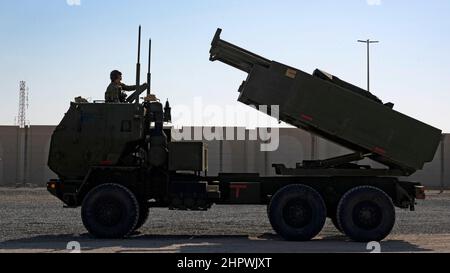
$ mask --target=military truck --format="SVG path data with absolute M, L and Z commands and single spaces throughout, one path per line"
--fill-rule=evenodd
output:
M 221 39 L 219 28 L 212 42 L 210 61 L 220 61 L 248 73 L 248 77 L 239 88 L 239 102 L 260 107 L 264 105 L 278 105 L 280 120 L 345 147 L 354 152 L 347 155 L 321 160 L 309 160 L 297 164 L 296 168 L 288 168 L 281 162 L 272 162 L 277 174 L 272 177 L 249 173 L 221 173 L 216 176 L 207 176 L 207 147 L 201 142 L 176 142 L 171 139 L 171 129 L 164 125 L 171 120 L 169 102 L 164 106 L 158 101 L 139 98 L 143 90 L 138 90 L 124 103 L 72 102 L 64 118 L 53 132 L 48 165 L 59 177 L 48 182 L 48 190 L 70 208 L 81 207 L 81 218 L 87 230 L 96 238 L 124 238 L 141 228 L 147 220 L 151 208 L 160 207 L 176 210 L 209 210 L 214 204 L 266 205 L 268 217 L 275 232 L 286 240 L 305 241 L 316 237 L 323 228 L 327 217 L 331 219 L 337 229 L 356 242 L 381 241 L 389 235 L 395 223 L 395 207 L 414 210 L 417 199 L 425 199 L 424 187 L 418 182 L 405 182 L 400 179 L 411 175 L 433 159 L 441 138 L 441 131 L 394 110 L 392 103 L 384 103 L 374 95 L 327 73 L 317 70 L 312 75 L 290 66 L 266 59 Z M 382 164 L 383 168 L 375 168 L 357 163 L 366 158 Z M 139 76 L 140 65 L 138 57 L 137 71 Z

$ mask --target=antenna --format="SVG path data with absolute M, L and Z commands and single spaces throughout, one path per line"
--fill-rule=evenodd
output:
M 136 70 L 136 87 L 139 91 L 140 85 L 140 60 L 141 42 L 141 25 L 139 26 L 138 41 L 138 52 Z M 136 102 L 134 103 L 138 104 L 139 102 L 139 96 L 136 97 Z
M 147 83 L 147 96 L 151 94 L 151 61 L 152 45 L 152 41 L 153 40 L 149 39 L 149 49 L 148 62 L 148 66 Z
M 25 128 L 28 124 L 26 113 L 29 105 L 28 104 L 28 97 L 29 89 L 26 85 L 26 81 L 20 81 L 19 103 L 19 108 L 18 115 L 16 118 L 16 124 L 21 128 Z

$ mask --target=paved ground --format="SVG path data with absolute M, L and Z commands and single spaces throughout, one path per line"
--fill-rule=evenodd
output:
M 149 221 L 139 233 L 126 240 L 94 240 L 87 234 L 81 222 L 79 209 L 63 209 L 61 203 L 42 189 L 0 189 L 0 252 L 66 252 L 67 242 L 78 241 L 81 245 L 82 251 L 89 252 L 248 252 L 367 252 L 366 245 L 347 241 L 346 237 L 337 232 L 329 222 L 315 241 L 303 243 L 282 241 L 272 230 L 266 216 L 266 209 L 262 206 L 216 206 L 208 212 L 191 212 L 169 211 L 165 209 L 152 209 Z M 439 194 L 432 192 L 427 201 L 419 201 L 416 212 L 397 210 L 397 223 L 391 236 L 380 245 L 383 252 L 450 252 L 450 193 Z

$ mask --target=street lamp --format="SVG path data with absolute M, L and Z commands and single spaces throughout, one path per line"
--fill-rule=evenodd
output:
M 379 41 L 373 41 L 369 39 L 365 40 L 358 40 L 358 42 L 362 43 L 366 43 L 367 45 L 367 91 L 371 92 L 370 91 L 370 44 L 377 43 L 379 43 Z

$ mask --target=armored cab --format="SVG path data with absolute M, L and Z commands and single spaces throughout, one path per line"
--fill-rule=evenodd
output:
M 48 166 L 61 178 L 80 179 L 84 178 L 92 166 L 118 165 L 122 161 L 122 165 L 133 164 L 128 157 L 135 148 L 144 141 L 144 109 L 142 105 L 129 104 L 125 103 L 121 104 L 91 103 L 71 103 L 70 107 L 68 111 L 61 122 L 56 128 L 52 136 L 50 149 Z

